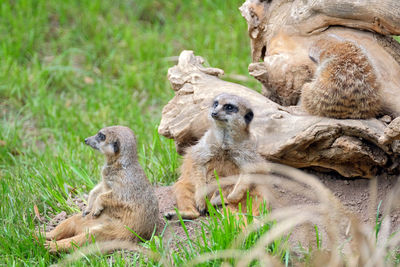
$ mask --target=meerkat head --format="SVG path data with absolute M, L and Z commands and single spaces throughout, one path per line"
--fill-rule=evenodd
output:
M 229 128 L 235 130 L 247 130 L 249 125 L 253 118 L 254 114 L 252 110 L 248 101 L 238 96 L 224 93 L 215 97 L 212 104 L 210 111 L 210 116 L 217 126 L 223 128 Z
M 85 143 L 95 149 L 100 151 L 108 157 L 123 156 L 128 153 L 131 154 L 136 155 L 136 139 L 134 134 L 132 130 L 127 127 L 121 126 L 109 126 L 111 127 L 106 127 L 100 130 L 96 135 L 89 137 L 85 139 Z

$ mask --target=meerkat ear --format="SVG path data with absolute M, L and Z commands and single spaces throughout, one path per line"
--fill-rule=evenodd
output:
M 252 120 L 254 116 L 254 114 L 252 110 L 250 110 L 244 117 L 246 124 L 249 124 Z
M 120 148 L 120 146 L 119 141 L 117 141 L 113 143 L 113 145 L 114 153 L 118 153 Z

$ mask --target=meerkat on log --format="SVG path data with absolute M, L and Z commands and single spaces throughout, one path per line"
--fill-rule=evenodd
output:
M 209 114 L 209 119 L 211 122 L 211 127 L 198 142 L 197 144 L 187 149 L 181 168 L 181 176 L 173 187 L 179 213 L 184 219 L 193 219 L 198 217 L 206 212 L 206 204 L 205 197 L 211 197 L 214 191 L 205 196 L 205 188 L 216 181 L 214 173 L 215 171 L 220 178 L 240 174 L 242 167 L 250 163 L 263 161 L 263 159 L 256 150 L 256 144 L 250 135 L 249 127 L 254 115 L 249 103 L 243 98 L 233 95 L 224 93 L 219 95 L 214 98 Z M 241 187 L 236 192 L 232 202 L 239 203 L 243 189 L 249 186 L 240 184 L 240 178 L 235 187 Z M 176 211 L 166 212 L 165 217 L 171 219 L 176 217 Z M 233 185 L 223 189 L 223 194 L 230 193 Z M 226 198 L 230 202 L 230 195 Z
M 382 101 L 380 93 L 380 85 L 377 78 L 373 64 L 369 59 L 366 52 L 360 46 L 353 42 L 342 39 L 333 35 L 328 38 L 323 38 L 313 43 L 309 51 L 310 58 L 317 64 L 317 68 L 314 81 L 303 86 L 301 96 L 301 103 L 304 108 L 309 114 L 340 119 L 366 119 L 373 118 L 379 115 L 383 112 Z
M 46 245 L 50 251 L 69 251 L 74 244 L 80 246 L 94 239 L 101 242 L 114 240 L 127 241 L 135 241 L 139 239 L 130 231 L 133 231 L 142 238 L 146 239 L 150 238 L 159 220 L 159 211 L 158 202 L 151 185 L 138 161 L 136 149 L 136 139 L 132 130 L 122 126 L 112 126 L 101 129 L 96 135 L 84 139 L 86 144 L 103 153 L 107 159 L 102 171 L 102 181 L 89 193 L 88 205 L 83 214 L 77 214 L 64 221 L 53 230 L 46 234 Z

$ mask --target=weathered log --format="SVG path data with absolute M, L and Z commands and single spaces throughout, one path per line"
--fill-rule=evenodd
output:
M 321 169 L 334 170 L 346 177 L 360 177 L 372 178 L 379 170 L 398 171 L 399 157 L 399 151 L 393 151 L 391 135 L 385 135 L 386 123 L 377 119 L 363 120 L 339 120 L 307 115 L 298 110 L 297 107 L 285 107 L 280 105 L 244 86 L 224 81 L 218 78 L 224 71 L 213 68 L 204 68 L 202 58 L 194 56 L 193 51 L 183 51 L 180 56 L 178 65 L 169 69 L 168 78 L 176 95 L 163 109 L 159 132 L 162 135 L 175 140 L 178 153 L 182 154 L 185 147 L 190 146 L 201 137 L 208 127 L 208 111 L 213 98 L 217 95 L 224 92 L 238 95 L 248 100 L 252 105 L 255 116 L 251 126 L 251 133 L 257 138 L 259 151 L 266 159 L 296 167 L 317 167 Z M 379 138 L 383 136 L 391 140 L 379 143 Z
M 392 121 L 386 128 L 383 135 L 380 137 L 379 141 L 381 144 L 385 144 L 390 143 L 395 140 L 400 140 L 400 117 L 398 117 Z
M 400 116 L 400 45 L 389 36 L 382 36 L 389 34 L 393 35 L 400 34 L 400 0 L 366 0 L 362 1 L 346 0 L 294 0 L 290 1 L 276 0 L 269 1 L 255 0 L 247 0 L 240 9 L 247 21 L 249 34 L 251 41 L 253 62 L 249 67 L 249 73 L 263 84 L 263 94 L 279 104 L 286 105 L 294 105 L 298 103 L 302 86 L 313 78 L 316 66 L 309 58 L 309 46 L 317 40 L 333 34 L 344 39 L 352 41 L 361 46 L 368 57 L 372 62 L 378 77 L 378 81 L 382 86 L 382 97 L 385 106 L 392 111 L 396 116 Z

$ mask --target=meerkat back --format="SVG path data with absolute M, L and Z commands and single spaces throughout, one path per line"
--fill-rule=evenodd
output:
M 314 82 L 303 85 L 302 94 L 302 106 L 309 114 L 342 119 L 365 119 L 375 117 L 379 115 L 382 109 L 380 93 L 380 88 L 374 68 L 363 49 L 353 42 L 331 37 L 318 40 L 311 46 L 309 55 L 312 60 L 318 64 Z

